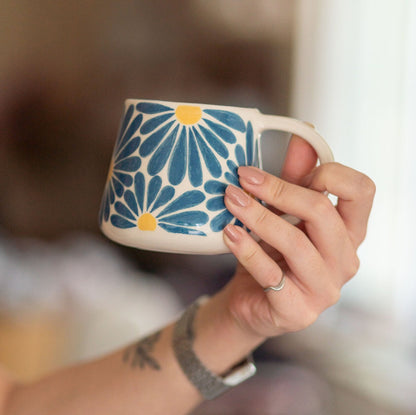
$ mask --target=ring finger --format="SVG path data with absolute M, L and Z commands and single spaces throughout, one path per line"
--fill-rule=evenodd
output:
M 248 227 L 254 231 L 260 238 L 280 252 L 284 257 L 289 267 L 292 271 L 299 279 L 301 284 L 307 287 L 313 287 L 314 290 L 320 290 L 330 282 L 325 280 L 324 275 L 325 266 L 322 258 L 317 250 L 305 234 L 301 230 L 285 221 L 285 220 L 276 215 L 246 194 L 243 190 L 234 186 L 229 186 L 226 190 L 225 203 L 228 210 Z M 320 275 L 319 281 L 315 281 L 315 275 Z M 302 258 L 301 262 L 297 258 Z M 307 258 L 306 262 L 303 258 Z
M 309 304 L 313 303 L 310 299 L 310 294 L 303 291 L 299 286 L 291 273 L 284 273 L 281 267 L 269 257 L 246 231 L 239 226 L 229 225 L 224 229 L 224 238 L 227 245 L 248 273 L 256 280 L 259 285 L 259 289 L 265 289 L 271 286 L 278 286 L 284 276 L 285 278 L 281 292 L 269 291 L 266 294 L 273 311 L 269 316 L 272 330 L 281 329 L 284 331 L 289 331 L 298 330 L 310 324 L 315 318 L 315 313 L 311 312 Z

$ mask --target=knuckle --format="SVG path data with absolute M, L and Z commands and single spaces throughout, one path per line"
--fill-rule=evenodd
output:
M 308 238 L 306 236 L 304 232 L 299 229 L 294 227 L 293 229 L 292 227 L 290 234 L 288 234 L 287 238 L 290 242 L 291 246 L 296 247 L 300 255 L 304 254 L 303 253 L 307 254 L 309 252 L 310 248 L 310 242 Z
M 283 194 L 285 190 L 285 184 L 282 180 L 278 179 L 274 180 L 273 180 L 271 188 L 271 194 L 272 200 L 277 200 L 281 199 Z
M 312 209 L 316 216 L 319 217 L 325 217 L 333 214 L 334 210 L 334 207 L 329 199 L 329 198 L 324 195 L 320 194 L 317 194 L 313 203 Z
M 241 260 L 243 263 L 244 264 L 256 262 L 259 255 L 259 251 L 257 249 L 253 248 L 247 251 L 242 253 Z
M 358 186 L 360 190 L 360 194 L 364 197 L 371 199 L 373 199 L 375 195 L 376 191 L 376 186 L 372 179 L 370 179 L 367 175 L 363 174 L 361 174 L 359 180 Z
M 322 191 L 326 190 L 326 188 L 325 184 L 327 180 L 325 179 L 329 176 L 333 175 L 334 170 L 338 169 L 337 168 L 337 164 L 339 163 L 334 162 L 331 162 L 320 165 L 315 169 L 313 179 L 311 185 L 311 187 L 318 191 Z
M 327 308 L 335 304 L 339 301 L 341 294 L 340 289 L 337 287 L 334 286 L 328 290 L 326 297 L 326 307 L 324 308 Z
M 255 221 L 255 226 L 264 226 L 266 223 L 269 217 L 270 213 L 267 209 L 263 207 L 260 212 Z
M 357 254 L 354 254 L 349 262 L 348 267 L 346 273 L 347 280 L 349 280 L 354 277 L 357 273 L 360 267 L 360 260 Z
M 318 311 L 312 310 L 308 313 L 308 314 L 305 320 L 306 326 L 305 328 L 311 326 L 318 318 L 320 314 Z

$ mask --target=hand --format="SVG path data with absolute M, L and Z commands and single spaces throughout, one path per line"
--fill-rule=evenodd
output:
M 367 224 L 375 192 L 375 185 L 367 176 L 337 163 L 330 163 L 316 167 L 316 153 L 303 139 L 292 137 L 282 174 L 283 180 L 252 167 L 239 167 L 240 183 L 245 192 L 236 187 L 228 186 L 225 201 L 227 209 L 263 240 L 259 244 L 241 227 L 229 225 L 225 228 L 224 237 L 226 243 L 240 263 L 233 278 L 226 289 L 229 295 L 229 311 L 240 327 L 262 337 L 268 337 L 302 329 L 312 324 L 325 309 L 338 301 L 342 286 L 356 274 L 359 264 L 357 249 L 365 237 Z M 277 215 L 278 210 L 299 217 L 303 221 L 295 227 Z M 286 276 L 284 288 L 278 292 L 264 292 L 265 287 L 278 285 L 284 275 Z M 338 197 L 338 202 L 335 207 L 324 193 L 326 191 Z M 269 209 L 255 200 L 249 194 L 267 203 Z

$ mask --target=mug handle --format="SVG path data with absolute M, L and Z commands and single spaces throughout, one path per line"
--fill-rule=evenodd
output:
M 292 133 L 304 139 L 313 147 L 317 154 L 320 164 L 322 164 L 334 161 L 334 156 L 329 146 L 320 134 L 315 129 L 315 128 L 302 121 L 288 117 L 260 114 L 260 133 L 267 131 L 273 130 Z M 281 217 L 292 224 L 296 224 L 300 222 L 298 218 L 284 213 Z

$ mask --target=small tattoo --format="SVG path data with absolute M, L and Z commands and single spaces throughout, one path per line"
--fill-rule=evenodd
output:
M 157 370 L 162 370 L 159 364 L 151 355 L 153 349 L 161 334 L 161 330 L 147 337 L 135 344 L 127 348 L 123 355 L 123 362 L 130 365 L 133 368 L 139 366 L 142 370 L 147 366 L 152 369 Z

